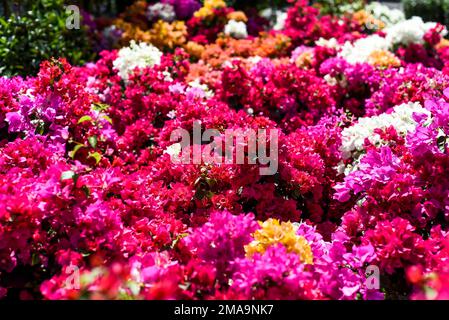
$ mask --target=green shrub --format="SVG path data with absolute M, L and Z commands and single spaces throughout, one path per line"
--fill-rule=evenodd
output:
M 0 75 L 6 76 L 21 75 L 31 75 L 36 73 L 41 62 L 52 57 L 64 57 L 74 64 L 81 64 L 91 57 L 91 52 L 86 30 L 84 28 L 78 29 L 69 29 L 65 26 L 68 15 L 65 9 L 63 0 L 38 0 L 33 2 L 25 13 L 20 16 L 16 13 L 9 16 L 9 18 L 0 18 Z
M 319 7 L 322 14 L 335 14 L 339 15 L 349 11 L 353 12 L 362 9 L 366 0 L 314 0 L 309 2 L 309 3 Z M 266 8 L 273 8 L 280 9 L 294 4 L 294 2 L 290 2 L 290 4 L 288 0 L 260 0 L 254 3 L 249 1 L 248 2 L 236 0 L 226 0 L 227 4 L 237 9 L 247 9 L 251 7 L 256 8 L 259 10 Z
M 407 18 L 414 16 L 418 16 L 422 17 L 424 21 L 432 21 L 441 23 L 449 26 L 449 17 L 448 13 L 449 5 L 449 0 L 401 0 L 404 8 L 404 12 Z
M 317 0 L 313 2 L 319 7 L 322 14 L 328 14 L 339 15 L 343 14 L 347 12 L 354 12 L 359 10 L 364 7 L 365 1 L 363 0 Z

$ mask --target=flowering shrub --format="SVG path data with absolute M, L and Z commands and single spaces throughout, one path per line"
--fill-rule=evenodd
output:
M 448 299 L 449 144 L 449 43 L 444 26 L 414 18 L 408 20 L 378 3 L 362 8 L 356 1 L 349 11 L 333 13 L 298 0 L 270 22 L 249 12 L 236 11 L 223 1 L 166 1 L 158 3 L 137 2 L 101 31 L 118 48 L 102 51 L 99 60 L 75 67 L 61 57 L 42 62 L 37 77 L 0 78 L 0 297 L 23 299 Z M 182 151 L 206 150 L 207 145 L 195 142 L 184 145 L 172 139 L 172 133 L 179 128 L 192 133 L 199 122 L 201 129 L 214 129 L 222 136 L 227 129 L 278 131 L 277 171 L 271 175 L 260 175 L 260 162 L 220 163 L 205 161 L 180 163 L 170 161 Z M 249 155 L 249 142 L 241 148 Z

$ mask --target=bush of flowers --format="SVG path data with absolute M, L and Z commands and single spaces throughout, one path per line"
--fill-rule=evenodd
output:
M 447 299 L 449 292 L 449 237 L 448 232 L 449 210 L 449 41 L 445 27 L 416 17 L 406 20 L 402 13 L 375 3 L 365 7 L 355 5 L 340 13 L 323 11 L 304 0 L 292 1 L 284 11 L 270 12 L 271 21 L 258 14 L 234 10 L 223 1 L 168 0 L 157 3 L 137 2 L 109 25 L 96 31 L 102 34 L 101 45 L 112 42 L 117 47 L 102 51 L 99 60 L 76 67 L 60 57 L 42 62 L 37 77 L 0 77 L 0 298 L 15 299 Z M 272 176 L 259 175 L 260 164 L 172 163 L 171 156 L 179 151 L 170 136 L 178 127 L 191 131 L 194 121 L 201 121 L 202 128 L 224 130 L 228 128 L 266 129 L 279 131 L 278 171 Z M 370 283 L 372 267 L 380 274 L 378 286 Z

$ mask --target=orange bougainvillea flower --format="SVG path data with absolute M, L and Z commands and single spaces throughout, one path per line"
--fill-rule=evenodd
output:
M 353 14 L 353 20 L 363 27 L 365 27 L 372 30 L 379 30 L 384 28 L 385 27 L 385 23 L 371 15 L 371 14 L 364 10 L 359 10 Z
M 205 49 L 205 47 L 204 46 L 193 41 L 188 41 L 184 46 L 184 48 L 191 56 L 196 58 L 199 59 L 203 53 Z
M 394 67 L 398 67 L 402 64 L 398 57 L 395 56 L 392 52 L 385 50 L 375 50 L 369 55 L 368 59 L 368 63 L 375 66 L 383 68 Z
M 240 11 L 232 11 L 234 12 L 230 12 L 227 16 L 228 19 L 231 20 L 247 22 L 248 20 L 244 12 Z
M 435 48 L 438 50 L 442 48 L 449 47 L 449 40 L 447 39 L 442 38 L 438 44 L 437 44 Z
M 121 38 L 120 43 L 122 46 L 126 46 L 131 42 L 129 41 L 134 40 L 137 42 L 150 42 L 151 37 L 148 31 L 145 31 L 136 25 L 127 22 L 122 19 L 117 19 L 113 22 L 115 26 L 123 31 Z
M 295 62 L 296 66 L 300 67 L 301 68 L 309 68 L 312 64 L 314 55 L 312 50 L 308 51 L 306 51 L 298 56 L 298 57 Z

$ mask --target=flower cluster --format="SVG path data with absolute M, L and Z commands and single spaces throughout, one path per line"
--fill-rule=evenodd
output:
M 376 3 L 343 15 L 331 14 L 303 0 L 294 1 L 285 11 L 240 12 L 220 0 L 169 0 L 156 3 L 137 1 L 102 31 L 108 43 L 118 47 L 102 51 L 98 60 L 81 66 L 72 66 L 63 58 L 42 62 L 38 76 L 0 78 L 0 297 L 19 299 L 441 299 L 448 298 L 449 218 L 449 45 L 444 27 L 415 18 L 407 20 L 400 14 Z M 176 129 L 193 132 L 199 122 L 201 129 L 215 129 L 221 137 L 227 129 L 276 131 L 278 148 L 276 173 L 262 176 L 260 162 L 233 163 L 202 161 L 184 164 L 170 161 L 183 150 L 209 152 L 208 145 L 194 141 L 184 145 L 171 137 Z M 250 153 L 249 140 L 238 145 L 245 155 Z M 263 18 L 276 15 L 276 22 Z
M 125 47 L 118 52 L 118 57 L 114 60 L 113 64 L 114 68 L 118 70 L 118 74 L 122 79 L 127 80 L 129 76 L 133 73 L 136 68 L 142 69 L 147 67 L 151 67 L 155 65 L 160 63 L 160 61 L 162 54 L 156 47 L 147 44 L 143 42 L 138 44 L 132 41 L 129 47 Z
M 254 255 L 256 253 L 265 253 L 266 249 L 277 243 L 284 245 L 288 252 L 296 252 L 300 257 L 301 261 L 307 264 L 313 264 L 313 255 L 310 246 L 304 237 L 297 235 L 298 227 L 289 222 L 283 222 L 281 223 L 277 220 L 270 219 L 260 224 L 262 229 L 255 232 L 253 241 L 245 247 L 246 254 L 250 256 Z
M 405 20 L 405 15 L 401 10 L 397 9 L 391 9 L 387 6 L 382 4 L 378 2 L 372 2 L 366 6 L 365 11 L 369 13 L 376 19 L 380 20 L 386 26 L 394 25 Z
M 342 132 L 342 144 L 340 149 L 344 159 L 350 158 L 353 152 L 360 152 L 364 150 L 365 141 L 367 138 L 369 144 L 371 144 L 379 146 L 382 142 L 381 133 L 388 129 L 394 130 L 397 134 L 404 135 L 415 130 L 417 124 L 414 118 L 415 115 L 427 118 L 430 116 L 430 112 L 426 109 L 422 107 L 416 102 L 414 103 L 402 104 L 394 107 L 391 113 L 383 113 L 377 116 L 369 117 L 359 118 L 356 124 L 346 128 Z

